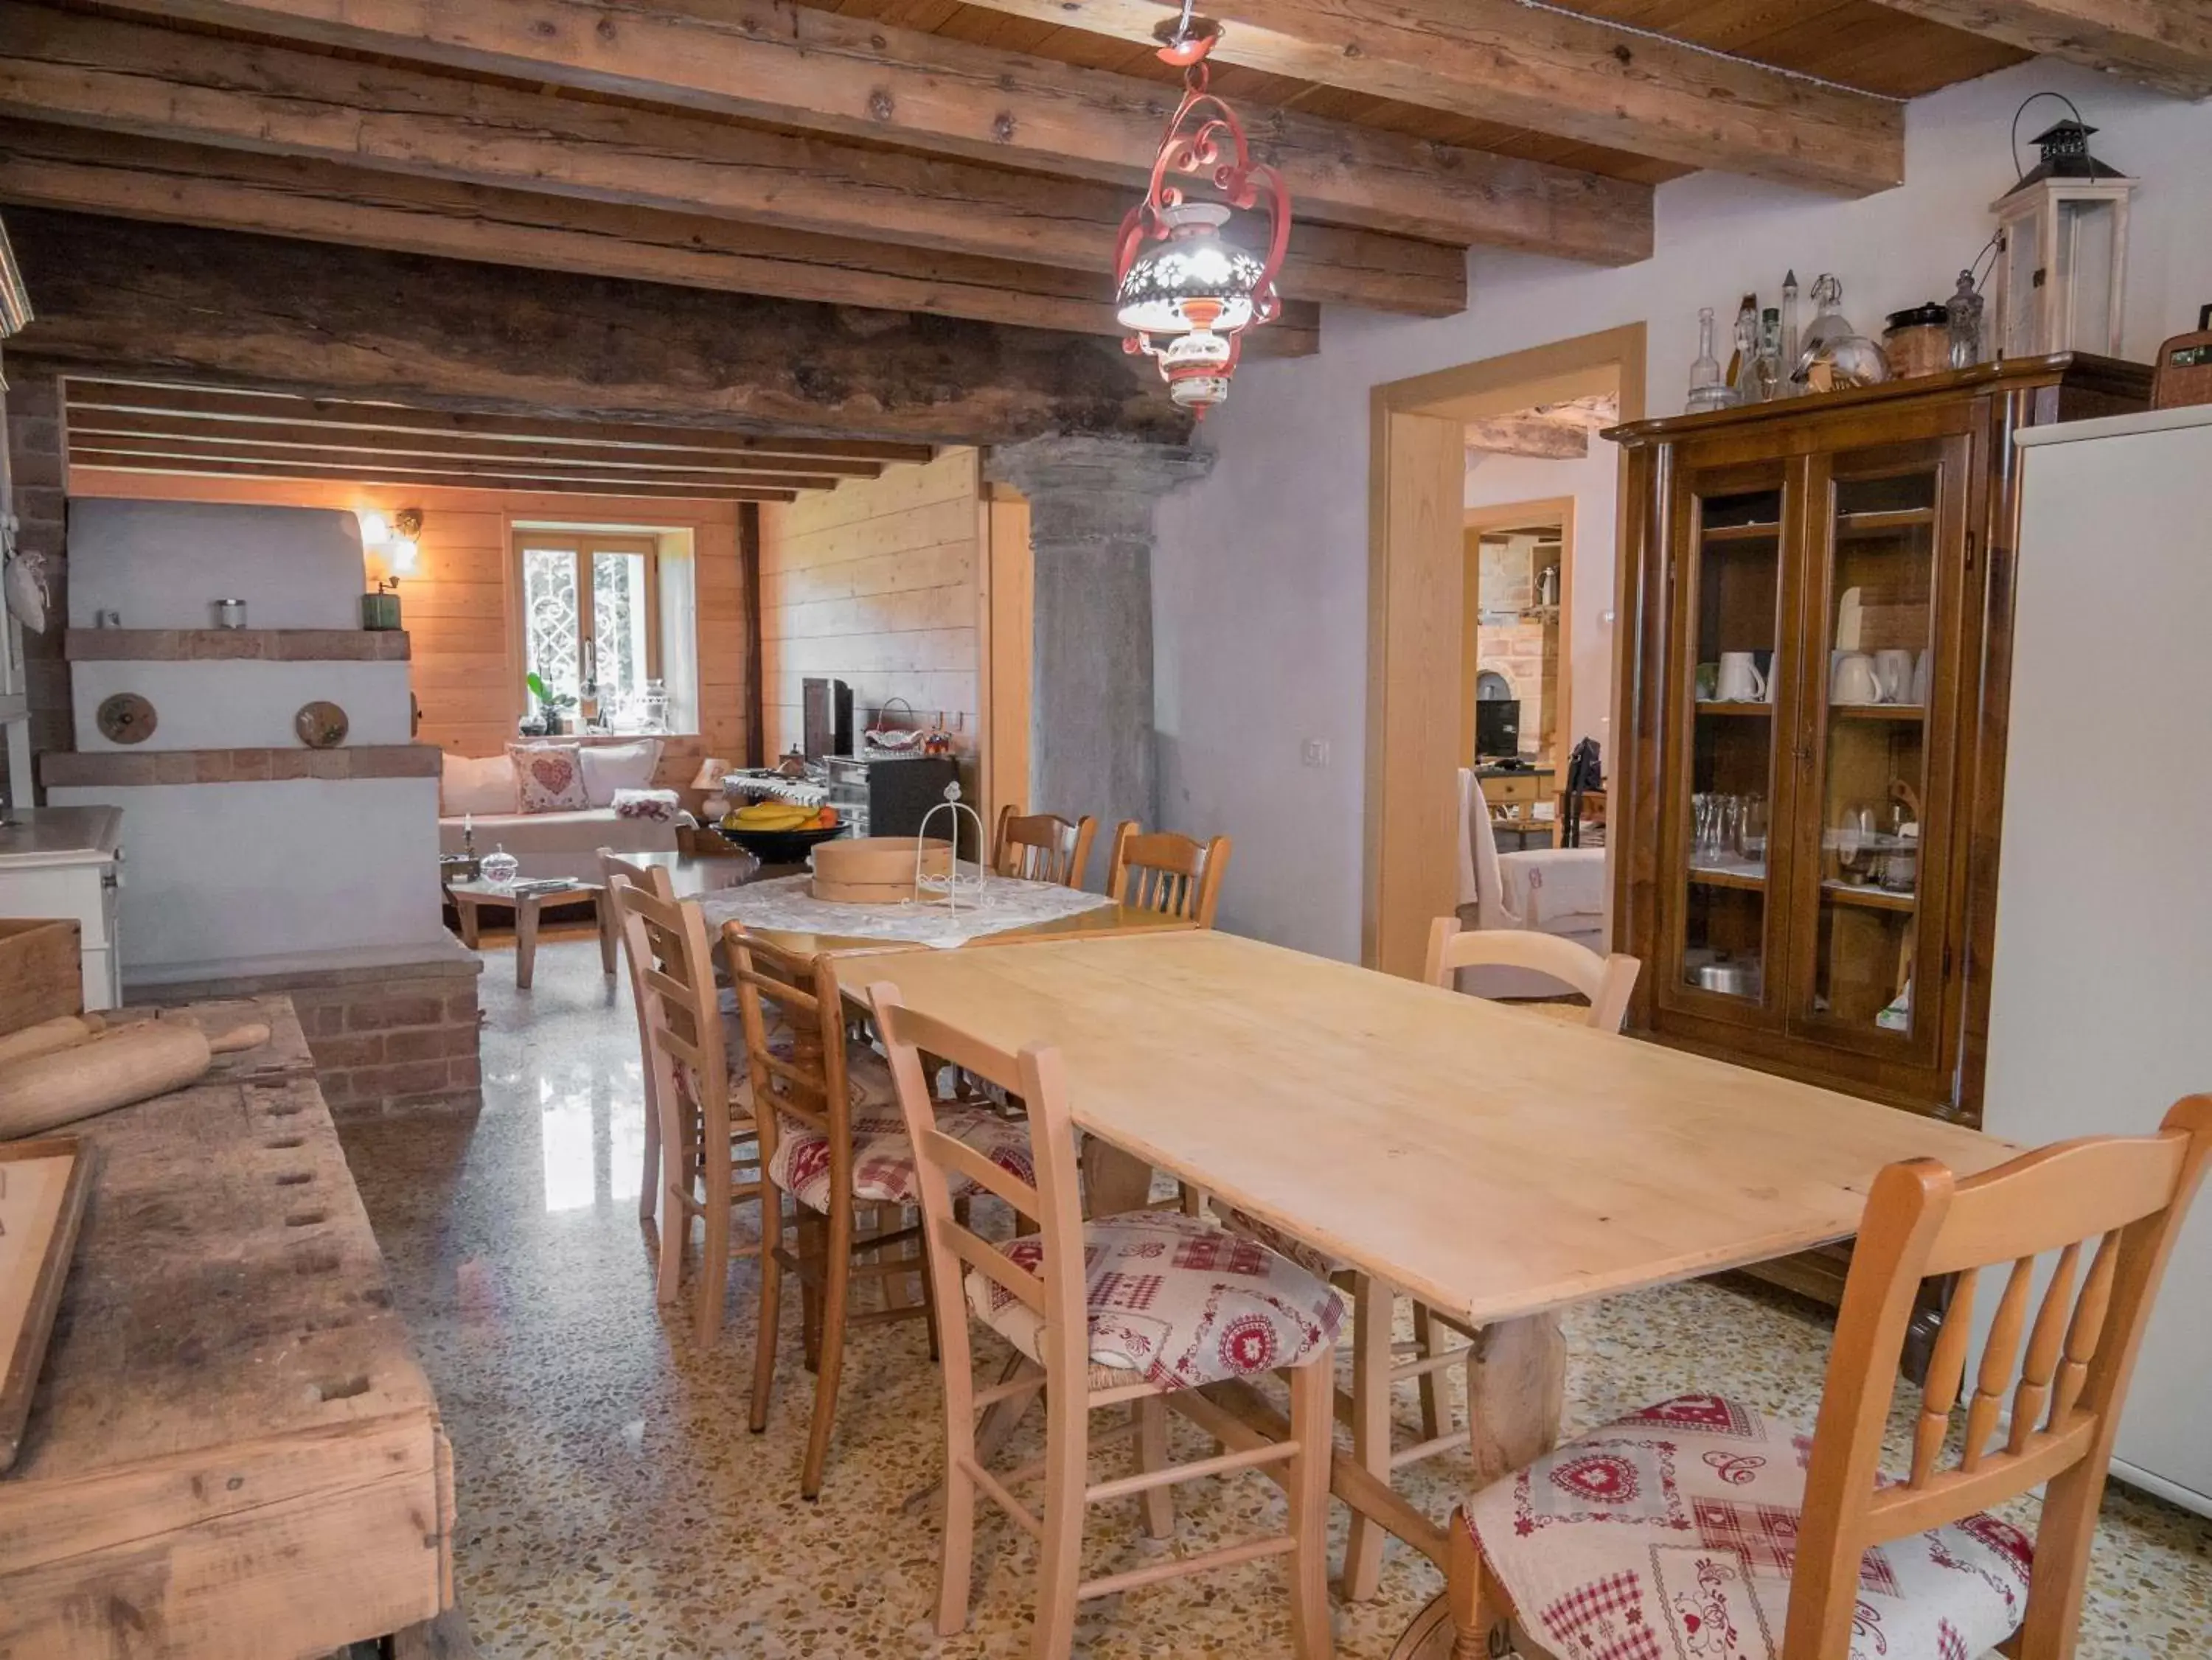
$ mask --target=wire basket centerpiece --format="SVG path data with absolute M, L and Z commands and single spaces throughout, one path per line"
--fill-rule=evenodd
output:
M 978 909 L 984 905 L 988 880 L 988 851 L 981 815 L 963 801 L 961 786 L 956 779 L 945 787 L 943 801 L 928 809 L 920 827 L 915 861 L 915 883 L 917 902 L 939 904 L 956 913 L 963 903 Z M 925 852 L 933 841 L 931 824 L 939 812 L 947 813 L 951 857 L 940 872 L 927 869 Z M 960 854 L 963 823 L 973 824 L 975 856 L 972 871 L 963 873 Z

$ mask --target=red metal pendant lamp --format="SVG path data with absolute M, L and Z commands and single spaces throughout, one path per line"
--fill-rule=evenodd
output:
M 1218 24 L 1194 16 L 1186 0 L 1180 18 L 1161 25 L 1159 58 L 1185 70 L 1186 90 L 1157 151 L 1145 199 L 1127 215 L 1120 229 L 1116 262 L 1117 318 L 1131 333 L 1124 349 L 1156 358 L 1174 402 L 1199 416 L 1226 397 L 1246 330 L 1270 322 L 1281 309 L 1275 287 L 1291 221 L 1288 191 L 1273 167 L 1253 162 L 1242 125 L 1229 105 L 1208 90 L 1207 55 L 1221 34 Z M 1264 198 L 1272 226 L 1264 258 L 1220 234 L 1237 210 L 1251 210 Z M 1190 200 L 1174 176 L 1206 179 L 1222 200 Z

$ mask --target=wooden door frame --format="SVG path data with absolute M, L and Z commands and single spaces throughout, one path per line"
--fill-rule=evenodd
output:
M 1572 694 L 1572 657 L 1570 629 L 1574 589 L 1576 500 L 1571 496 L 1541 498 L 1463 510 L 1463 535 L 1480 535 L 1556 520 L 1561 528 L 1561 560 L 1558 620 L 1560 639 L 1560 657 L 1551 700 L 1559 741 L 1553 760 L 1564 785 L 1565 754 L 1559 752 L 1571 733 Z M 1474 702 L 1477 686 L 1478 653 L 1467 650 L 1467 640 L 1475 633 L 1480 608 L 1479 585 L 1469 585 L 1463 597 L 1461 696 L 1462 713 L 1461 754 L 1470 758 L 1474 753 Z M 1469 558 L 1462 568 L 1474 569 Z
M 1465 651 L 1463 462 L 1451 503 L 1449 559 L 1442 556 L 1437 514 L 1408 512 L 1409 501 L 1393 502 L 1394 455 L 1399 444 L 1439 437 L 1413 423 L 1438 422 L 1463 427 L 1469 420 L 1586 394 L 1594 381 L 1611 379 L 1624 423 L 1645 414 L 1647 327 L 1638 323 L 1374 387 L 1370 394 L 1369 648 L 1363 864 L 1362 961 L 1388 972 L 1419 976 L 1431 920 L 1454 909 L 1457 811 L 1455 798 L 1460 717 L 1456 704 Z M 1616 667 L 1613 705 L 1618 711 L 1621 678 Z M 1435 696 L 1438 686 L 1452 688 L 1449 700 Z

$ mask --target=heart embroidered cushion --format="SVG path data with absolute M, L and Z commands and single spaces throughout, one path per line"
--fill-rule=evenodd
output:
M 590 807 L 579 746 L 573 744 L 508 745 L 508 754 L 514 761 L 521 812 L 528 814 L 587 810 Z

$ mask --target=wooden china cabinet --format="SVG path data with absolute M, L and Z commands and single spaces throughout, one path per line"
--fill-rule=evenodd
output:
M 2145 408 L 2150 371 L 2105 359 L 2021 360 L 1881 386 L 1618 428 L 1627 461 L 1619 634 L 1622 695 L 1613 784 L 1616 940 L 1644 963 L 1629 1029 L 1654 1039 L 1934 1115 L 1979 1123 L 1999 839 L 2017 519 L 2016 428 Z M 2083 580 L 2096 580 L 2094 550 L 2084 549 Z

